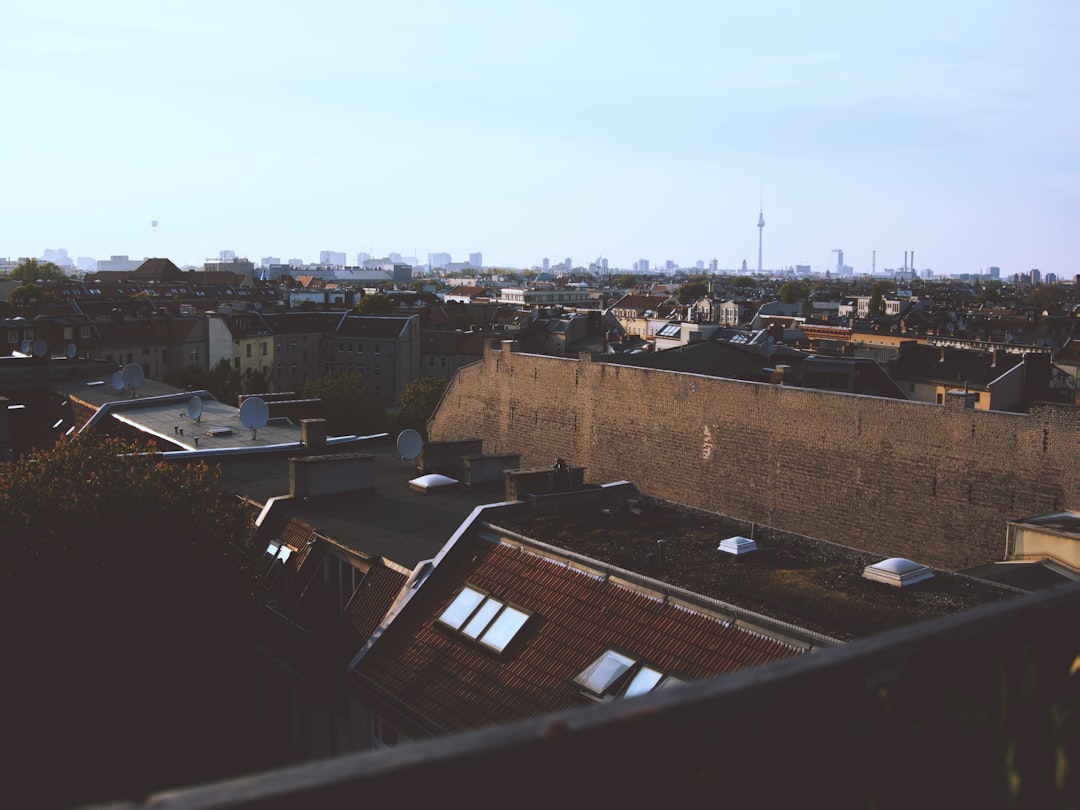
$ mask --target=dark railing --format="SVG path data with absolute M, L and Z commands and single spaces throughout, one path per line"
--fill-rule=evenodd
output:
M 1080 784 L 1080 582 L 1071 584 L 728 676 L 524 722 L 408 744 L 398 748 L 331 759 L 217 783 L 160 793 L 126 808 L 277 807 L 445 806 L 762 807 L 955 808 L 1076 808 Z

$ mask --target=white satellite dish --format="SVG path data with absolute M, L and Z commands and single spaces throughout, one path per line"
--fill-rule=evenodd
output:
M 31 348 L 32 357 L 41 358 L 47 354 L 48 349 L 46 341 L 39 339 L 33 341 Z
M 399 433 L 396 444 L 398 453 L 400 457 L 406 460 L 412 460 L 418 457 L 422 449 L 423 443 L 421 435 L 415 429 L 405 429 Z
M 123 382 L 127 387 L 131 388 L 133 393 L 142 383 L 144 379 L 144 373 L 141 366 L 135 363 L 128 363 L 121 369 L 121 378 Z
M 269 408 L 265 401 L 258 397 L 249 397 L 244 400 L 239 409 L 239 417 L 242 424 L 252 431 L 252 440 L 256 438 L 257 430 L 265 425 L 269 417 Z
M 202 399 L 198 396 L 193 396 L 189 401 L 186 408 L 188 417 L 195 421 L 200 421 L 201 414 L 203 409 L 203 404 Z
M 65 354 L 66 358 L 70 360 L 75 358 L 77 354 L 77 348 L 74 343 L 68 343 L 65 349 Z
M 112 380 L 111 380 L 113 388 L 117 391 L 122 391 L 125 385 L 122 376 L 122 372 L 118 370 L 112 376 Z

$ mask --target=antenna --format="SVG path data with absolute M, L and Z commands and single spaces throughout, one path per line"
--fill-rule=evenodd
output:
M 141 385 L 144 380 L 144 373 L 141 366 L 135 363 L 129 363 L 124 366 L 120 372 L 122 383 L 132 389 L 132 396 L 135 396 L 135 390 Z
M 418 457 L 422 449 L 423 443 L 421 435 L 415 429 L 404 429 L 398 436 L 396 444 L 398 453 L 401 458 L 405 460 L 413 460 Z
M 258 429 L 265 425 L 269 417 L 269 409 L 267 403 L 260 398 L 252 396 L 245 399 L 239 409 L 239 417 L 242 424 L 252 431 L 252 440 L 256 439 Z
M 193 396 L 188 402 L 186 410 L 188 417 L 195 421 L 199 422 L 203 408 L 203 404 L 202 399 L 198 396 Z

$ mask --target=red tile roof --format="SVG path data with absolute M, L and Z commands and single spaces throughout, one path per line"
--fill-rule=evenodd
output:
M 471 533 L 460 539 L 417 592 L 350 671 L 350 682 L 365 696 L 400 711 L 400 719 L 429 734 L 452 732 L 542 715 L 588 703 L 573 679 L 608 648 L 617 650 L 681 679 L 695 680 L 784 659 L 801 653 L 799 649 L 738 627 L 718 617 L 674 605 L 645 592 L 581 570 L 538 552 L 482 539 Z M 437 618 L 467 584 L 532 615 L 502 653 L 495 653 L 441 623 Z

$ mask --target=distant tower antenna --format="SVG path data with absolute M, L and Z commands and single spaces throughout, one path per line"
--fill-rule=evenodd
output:
M 763 191 L 759 200 L 759 219 L 757 225 L 759 232 L 759 245 L 757 271 L 759 275 L 762 273 L 762 257 L 763 235 L 763 230 L 765 223 L 763 216 Z

